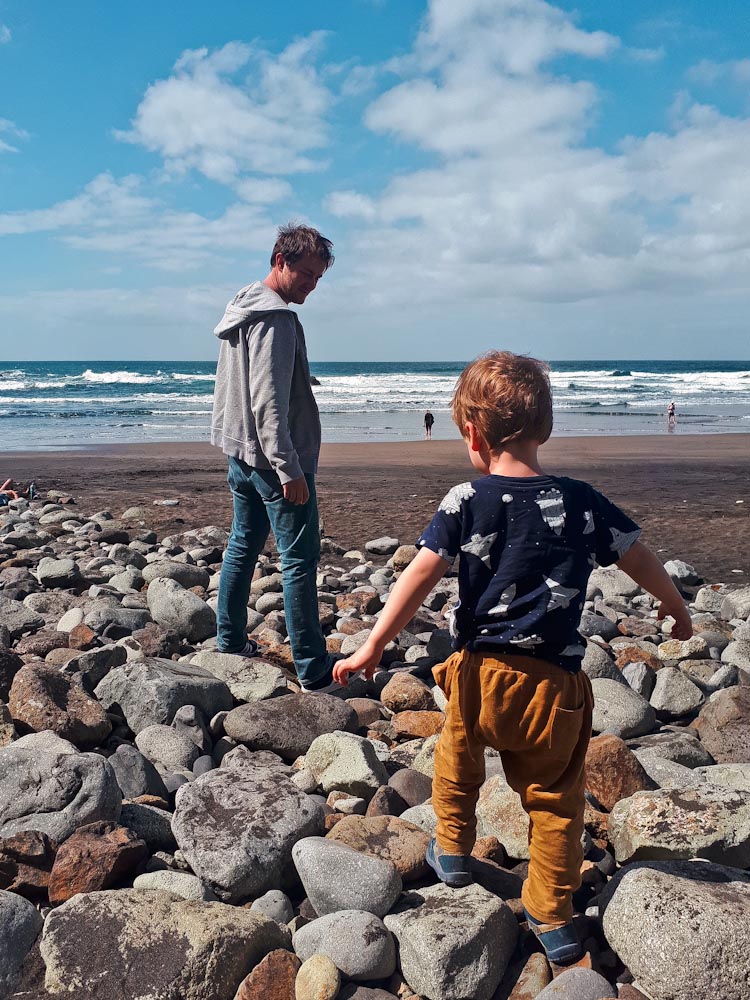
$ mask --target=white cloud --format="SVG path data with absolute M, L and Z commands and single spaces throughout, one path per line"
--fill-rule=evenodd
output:
M 169 210 L 156 200 L 141 193 L 142 178 L 131 176 L 118 180 L 105 173 L 92 180 L 79 195 L 46 208 L 0 214 L 0 236 L 47 232 L 56 233 L 63 243 L 72 248 L 134 258 L 144 265 L 168 271 L 198 268 L 211 260 L 240 252 L 265 251 L 273 242 L 274 228 L 264 213 L 263 204 L 286 194 L 282 182 L 258 181 L 258 190 L 245 192 L 247 203 L 233 203 L 218 217 L 210 218 L 194 212 Z
M 214 52 L 204 49 L 186 51 L 177 61 L 172 75 L 149 86 L 128 131 L 115 132 L 120 140 L 139 144 L 163 157 L 169 170 L 179 174 L 195 169 L 211 180 L 233 187 L 250 172 L 268 175 L 287 175 L 321 168 L 321 162 L 309 155 L 326 144 L 328 129 L 325 116 L 333 99 L 314 64 L 325 37 L 320 31 L 292 43 L 276 56 L 258 45 L 232 42 Z
M 349 189 L 332 192 L 326 206 L 339 217 L 356 221 L 348 256 L 338 255 L 348 296 L 377 307 L 390 302 L 414 311 L 439 302 L 483 301 L 506 305 L 512 301 L 571 302 L 636 292 L 695 293 L 702 289 L 746 289 L 750 264 L 750 118 L 732 118 L 683 98 L 677 103 L 671 131 L 624 140 L 616 153 L 586 145 L 587 132 L 597 112 L 598 91 L 591 82 L 555 74 L 550 64 L 559 55 L 570 54 L 599 59 L 617 51 L 620 43 L 609 34 L 579 30 L 568 14 L 538 0 L 434 0 L 412 53 L 398 63 L 404 79 L 370 104 L 364 122 L 376 133 L 389 135 L 432 154 L 430 166 L 397 175 L 377 194 Z
M 719 62 L 708 59 L 703 59 L 689 69 L 687 73 L 688 80 L 701 85 L 711 86 L 728 81 L 742 85 L 750 83 L 750 59 L 744 59 Z
M 12 34 L 10 28 L 4 24 L 0 22 L 0 44 L 5 44 L 9 43 L 12 39 Z
M 4 134 L 15 139 L 25 140 L 29 138 L 29 134 L 16 126 L 14 122 L 4 118 L 0 118 L 0 153 L 7 152 L 19 152 L 18 148 L 2 138 L 3 133 Z

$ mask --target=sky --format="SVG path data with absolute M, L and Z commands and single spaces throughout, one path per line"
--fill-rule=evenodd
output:
M 287 0 L 284 4 L 230 0 L 106 4 L 96 1 L 0 0 L 0 360 L 209 360 L 218 352 L 212 330 L 236 289 L 266 276 L 276 226 L 291 219 L 311 223 L 335 242 L 336 263 L 301 310 L 312 360 L 463 360 L 493 347 L 528 352 L 550 359 L 641 358 L 744 359 L 750 355 L 750 6 L 742 0 L 548 3 L 543 0 Z

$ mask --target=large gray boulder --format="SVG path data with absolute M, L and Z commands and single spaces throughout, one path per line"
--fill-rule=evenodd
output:
M 212 608 L 193 592 L 184 588 L 173 578 L 156 577 L 149 585 L 147 593 L 148 608 L 154 621 L 168 629 L 172 629 L 189 642 L 200 642 L 216 634 L 216 616 Z
M 99 820 L 117 821 L 120 817 L 122 798 L 114 773 L 107 760 L 94 753 L 50 752 L 11 745 L 0 749 L 0 838 L 31 830 L 44 833 L 57 842 L 63 841 L 79 827 Z
M 522 805 L 520 797 L 508 784 L 503 774 L 495 774 L 486 779 L 481 789 L 476 810 L 479 836 L 496 836 L 511 858 L 529 859 L 529 818 Z
M 612 985 L 601 975 L 592 969 L 575 967 L 562 971 L 554 980 L 535 996 L 535 1000 L 610 1000 L 617 995 L 617 987 Z
M 7 628 L 11 639 L 17 639 L 27 632 L 35 632 L 43 628 L 46 623 L 42 616 L 20 602 L 0 596 L 0 626 Z
M 32 903 L 16 893 L 0 890 L 0 997 L 7 997 L 14 986 L 16 978 L 25 958 L 35 941 L 43 925 L 42 917 Z
M 691 714 L 699 709 L 704 700 L 703 692 L 680 669 L 667 666 L 656 672 L 655 686 L 649 700 L 659 719 L 670 721 Z
M 67 558 L 58 559 L 47 557 L 41 559 L 37 567 L 36 574 L 39 583 L 48 588 L 73 586 L 81 577 L 79 566 L 73 559 Z
M 217 903 L 183 899 L 167 892 L 134 890 L 81 893 L 51 912 L 46 922 L 40 951 L 46 964 L 45 988 L 53 997 L 74 994 L 90 1000 L 232 1000 L 242 979 L 272 950 L 289 947 L 289 934 L 285 929 L 261 914 Z
M 206 589 L 209 583 L 210 575 L 207 570 L 191 564 L 169 560 L 160 560 L 144 566 L 142 570 L 142 576 L 147 584 L 158 578 L 176 580 L 183 588 L 200 587 Z
M 649 859 L 657 860 L 702 858 L 718 863 L 745 868 L 750 866 L 750 794 L 704 782 L 694 787 L 638 792 L 616 804 L 610 813 L 608 825 L 610 839 L 620 864 Z
M 595 733 L 608 733 L 624 739 L 648 733 L 656 727 L 656 714 L 654 708 L 625 682 L 602 678 L 592 680 L 592 688 L 594 695 L 594 707 L 592 721 L 592 728 Z
M 355 732 L 357 728 L 357 716 L 353 709 L 342 699 L 323 694 L 290 695 L 240 706 L 231 711 L 224 720 L 224 728 L 226 735 L 253 750 L 271 750 L 290 762 L 307 753 L 314 740 L 322 734 L 337 731 Z
M 744 586 L 728 593 L 723 600 L 720 609 L 720 617 L 727 620 L 738 618 L 748 619 L 750 616 L 750 586 Z
M 402 878 L 392 862 L 370 856 L 330 839 L 310 837 L 300 840 L 294 847 L 292 856 L 308 898 L 316 913 L 321 916 L 341 910 L 360 909 L 382 917 L 390 910 L 402 891 Z
M 153 724 L 171 724 L 178 709 L 186 705 L 193 705 L 200 709 L 206 718 L 212 718 L 216 713 L 231 709 L 233 703 L 231 694 L 226 684 L 207 671 L 191 665 L 158 658 L 149 658 L 139 661 L 132 661 L 112 669 L 96 688 L 96 696 L 108 711 L 116 708 L 123 714 L 130 728 L 136 733 Z
M 610 945 L 644 990 L 659 1000 L 747 1000 L 750 987 L 750 952 L 747 947 L 747 916 L 750 911 L 750 875 L 734 868 L 701 862 L 679 861 L 654 862 L 634 864 L 617 873 L 600 896 L 604 933 Z
M 385 918 L 386 926 L 398 940 L 402 974 L 412 990 L 433 1000 L 490 1000 L 502 978 L 516 946 L 518 926 L 512 911 L 506 903 L 476 884 L 456 890 L 441 884 L 406 893 L 396 911 Z
M 390 776 L 383 763 L 379 760 L 372 742 L 351 733 L 337 731 L 320 735 L 312 743 L 305 757 L 305 764 L 325 793 L 337 790 L 370 800 L 379 787 L 388 784 Z
M 192 664 L 208 671 L 226 683 L 234 698 L 241 702 L 262 701 L 288 692 L 286 676 L 281 669 L 258 658 L 249 658 L 211 650 L 198 652 L 191 660 Z
M 233 902 L 262 895 L 270 889 L 281 888 L 292 871 L 292 847 L 303 837 L 319 835 L 323 831 L 324 809 L 276 769 L 259 766 L 246 762 L 241 769 L 222 768 L 209 772 L 181 789 L 172 822 L 174 836 L 190 867 L 222 900 Z
M 380 919 L 372 914 L 361 910 L 344 910 L 318 918 L 295 932 L 293 940 L 294 951 L 303 962 L 316 954 L 328 956 L 346 977 L 356 981 L 381 980 L 392 975 L 396 967 L 396 953 L 393 938 Z

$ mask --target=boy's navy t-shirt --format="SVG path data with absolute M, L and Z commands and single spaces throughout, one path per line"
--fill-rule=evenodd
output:
M 451 563 L 459 555 L 459 602 L 453 613 L 451 627 L 455 648 L 482 651 L 499 656 L 514 654 L 530 655 L 556 664 L 571 672 L 579 671 L 586 644 L 578 632 L 589 577 L 595 565 L 608 566 L 620 559 L 637 540 L 641 529 L 614 504 L 587 483 L 563 477 L 542 476 L 523 478 L 489 475 L 470 483 L 459 484 L 450 490 L 418 542 Z

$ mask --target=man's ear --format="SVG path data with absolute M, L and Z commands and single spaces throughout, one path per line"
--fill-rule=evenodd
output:
M 284 269 L 286 262 L 283 254 L 279 252 L 276 254 L 275 261 L 275 267 L 280 271 Z

